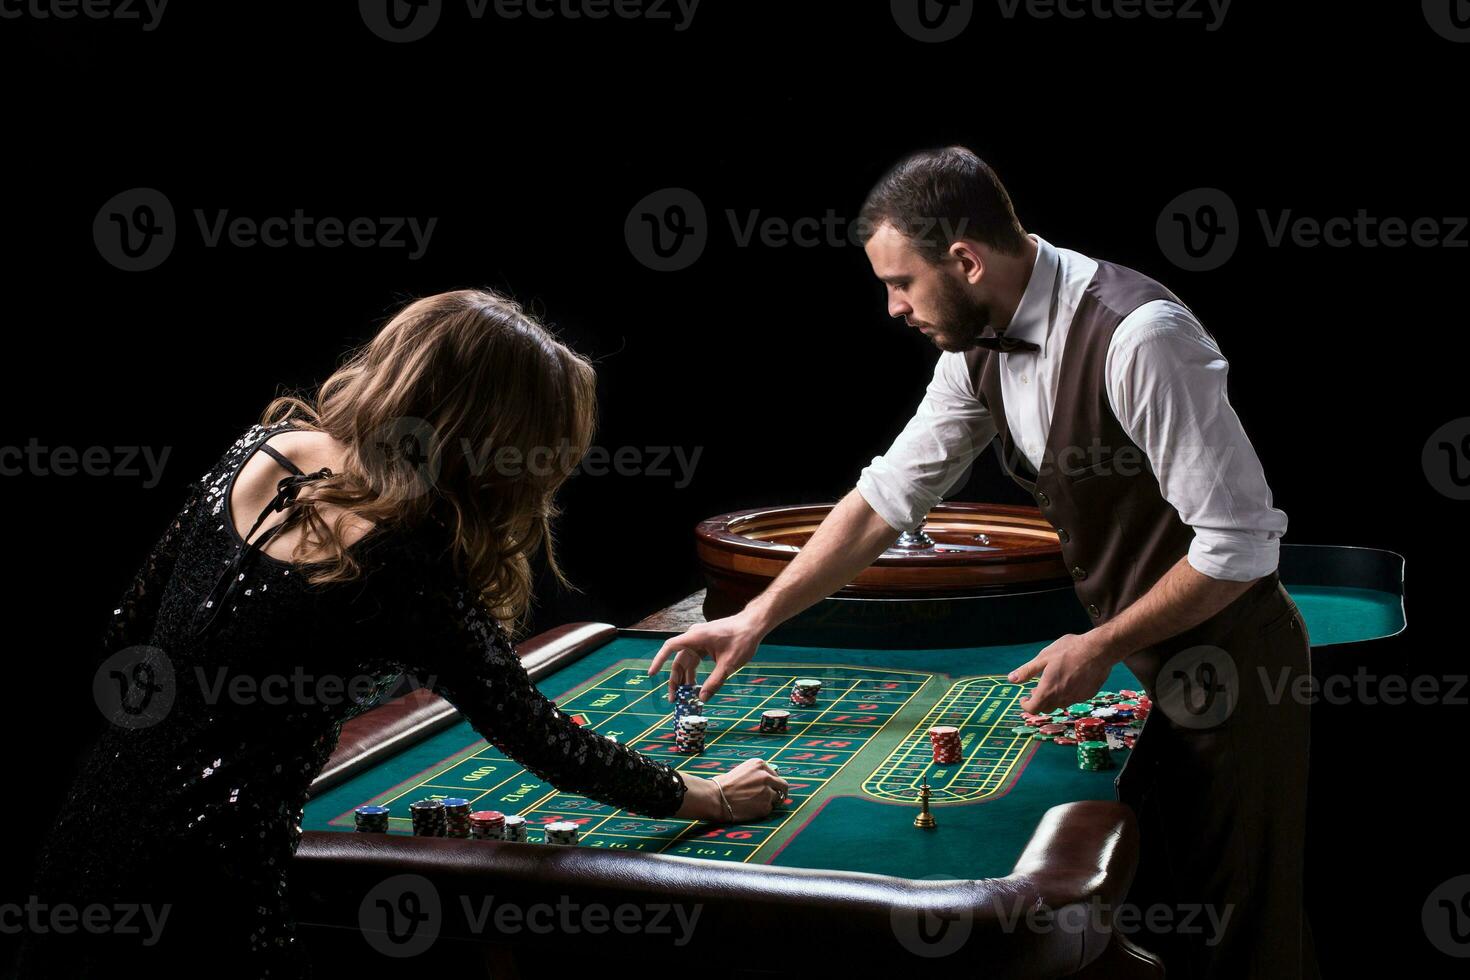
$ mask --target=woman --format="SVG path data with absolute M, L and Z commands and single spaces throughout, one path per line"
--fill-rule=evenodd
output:
M 553 494 L 591 444 L 596 384 L 592 367 L 506 298 L 482 291 L 457 291 L 421 299 L 407 306 L 323 385 L 314 402 L 280 398 L 201 480 L 116 610 L 107 645 L 124 678 L 148 679 L 150 710 L 120 714 L 86 762 L 42 854 L 35 895 L 46 905 L 136 907 L 133 935 L 111 926 L 69 933 L 33 930 L 21 960 L 22 976 L 89 975 L 124 965 L 177 966 L 254 976 L 304 976 L 307 964 L 293 936 L 285 876 L 309 787 L 335 746 L 340 726 L 409 671 L 450 701 L 498 748 L 556 787 L 649 816 L 738 821 L 763 818 L 787 786 L 759 759 L 710 780 L 679 772 L 573 723 L 531 685 L 502 624 L 518 622 L 531 598 L 531 559 L 541 550 L 562 582 L 552 551 Z M 309 679 L 288 698 L 264 696 L 295 676 Z

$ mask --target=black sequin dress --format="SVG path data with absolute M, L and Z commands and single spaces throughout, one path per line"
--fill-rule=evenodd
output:
M 92 976 L 137 964 L 254 977 L 306 976 L 309 971 L 291 922 L 286 878 L 310 784 L 335 748 L 342 723 L 376 703 L 407 672 L 454 704 L 484 737 L 528 769 L 562 789 L 649 816 L 668 816 L 681 806 L 685 784 L 671 768 L 574 724 L 534 688 L 503 630 L 476 595 L 455 579 L 434 524 L 415 530 L 377 529 L 351 546 L 365 573 L 357 582 L 312 586 L 297 567 L 243 544 L 226 508 L 235 475 L 257 447 L 290 423 L 250 429 L 192 489 L 188 502 L 152 552 L 113 618 L 107 649 L 133 681 L 145 676 L 156 690 L 147 710 L 109 726 L 86 760 L 41 853 L 33 893 L 47 906 L 134 908 L 131 935 L 121 926 L 126 911 L 114 911 L 101 931 L 28 930 L 21 949 L 20 976 Z M 289 513 L 295 490 L 319 474 L 283 479 L 276 501 Z

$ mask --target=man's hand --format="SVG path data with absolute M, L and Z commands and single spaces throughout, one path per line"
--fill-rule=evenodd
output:
M 1043 713 L 1089 699 L 1099 691 L 1118 658 L 1112 648 L 1092 632 L 1081 635 L 1069 634 L 1063 636 L 1039 652 L 1034 659 L 1011 672 L 1006 679 L 1013 683 L 1021 683 L 1040 676 L 1040 681 L 1031 694 L 1020 702 L 1025 710 L 1035 713 Z
M 670 671 L 669 700 L 678 684 L 693 683 L 699 660 L 709 657 L 716 662 L 699 695 L 707 702 L 730 674 L 752 659 L 760 642 L 771 630 L 852 580 L 892 543 L 898 532 L 884 522 L 855 489 L 840 501 L 778 577 L 738 614 L 695 627 L 663 644 L 647 674 L 654 676 L 669 657 L 676 655 Z
M 728 676 L 752 658 L 765 634 L 745 612 L 699 625 L 665 642 L 656 655 L 648 671 L 648 676 L 654 676 L 670 656 L 677 654 L 671 667 L 668 685 L 668 700 L 672 700 L 677 685 L 694 683 L 696 669 L 701 659 L 712 658 L 716 664 L 699 692 L 700 699 L 707 702 L 720 688 Z

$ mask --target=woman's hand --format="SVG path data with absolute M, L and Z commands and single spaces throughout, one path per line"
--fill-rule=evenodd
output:
M 739 823 L 765 818 L 786 796 L 789 784 L 777 774 L 773 766 L 760 759 L 749 759 L 729 772 L 707 779 L 680 771 L 687 787 L 683 804 L 674 816 L 681 818 Z
M 653 677 L 671 655 L 677 654 L 670 668 L 667 699 L 672 700 L 677 685 L 695 683 L 695 672 L 700 660 L 708 657 L 714 659 L 714 667 L 704 682 L 699 694 L 700 700 L 709 701 L 728 676 L 752 658 L 765 634 L 748 613 L 744 612 L 699 625 L 665 642 L 654 658 L 647 674 Z

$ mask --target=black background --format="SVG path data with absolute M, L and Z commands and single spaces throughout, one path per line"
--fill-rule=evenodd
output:
M 888 316 L 860 247 L 740 245 L 727 219 L 850 217 L 882 170 L 911 149 L 960 141 L 1000 172 L 1028 232 L 1160 278 L 1197 312 L 1231 359 L 1231 398 L 1256 446 L 1293 541 L 1385 547 L 1407 556 L 1409 631 L 1371 669 L 1413 677 L 1464 674 L 1464 639 L 1449 624 L 1464 591 L 1465 505 L 1433 490 L 1420 459 L 1426 439 L 1464 411 L 1466 236 L 1454 247 L 1270 247 L 1256 213 L 1449 219 L 1468 213 L 1457 108 L 1470 49 L 1437 36 L 1416 3 L 1385 6 L 1370 20 L 1324 4 L 1238 4 L 1217 31 L 1197 20 L 1006 19 L 984 4 L 959 40 L 929 46 L 906 37 L 883 4 L 705 2 L 686 31 L 659 20 L 474 20 L 452 2 L 429 39 L 391 45 L 366 30 L 355 5 L 177 5 L 151 33 L 125 21 L 0 19 L 5 89 L 4 446 L 148 446 L 171 454 L 156 488 L 136 476 L 7 475 L 4 479 L 8 690 L 2 813 L 11 847 L 5 899 L 23 894 L 33 842 L 99 719 L 89 695 L 100 624 L 193 481 L 281 389 L 313 386 L 407 298 L 472 285 L 513 293 L 599 364 L 602 446 L 699 448 L 694 481 L 680 489 L 671 476 L 578 476 L 564 490 L 559 552 L 580 593 L 541 588 L 532 629 L 588 618 L 626 624 L 699 588 L 690 529 L 701 518 L 740 507 L 837 499 L 904 425 L 933 367 L 933 346 Z M 1464 704 L 1325 706 L 1317 719 L 1309 889 L 1327 973 L 1416 962 L 1446 974 L 1454 963 L 1428 946 L 1418 920 L 1430 888 L 1470 867 L 1452 799 L 1462 768 Z M 410 261 L 405 249 L 204 247 L 193 210 L 264 219 L 300 208 L 313 216 L 438 218 L 426 256 Z M 92 241 L 92 220 L 109 197 L 137 186 L 162 190 L 179 214 L 179 242 L 160 268 L 130 274 L 107 264 Z M 1203 186 L 1224 189 L 1241 211 L 1241 247 L 1224 267 L 1206 274 L 1179 270 L 1161 251 L 1154 222 L 1174 196 Z M 690 269 L 662 274 L 639 263 L 624 240 L 624 218 L 643 196 L 671 186 L 693 190 L 710 213 L 709 246 Z M 961 498 L 1021 501 L 986 454 Z

